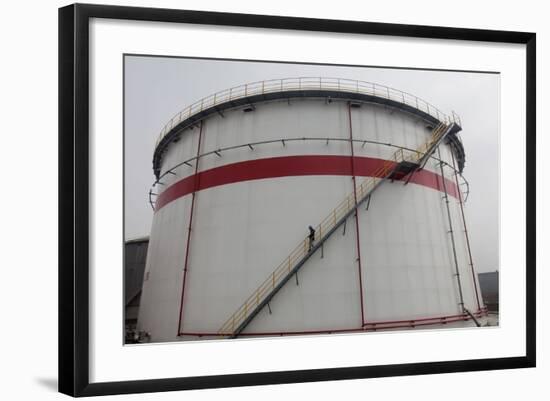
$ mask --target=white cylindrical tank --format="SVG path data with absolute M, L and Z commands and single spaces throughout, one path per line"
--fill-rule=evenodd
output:
M 164 128 L 155 149 L 153 165 L 157 180 L 150 194 L 154 212 L 137 329 L 150 333 L 152 341 L 226 337 L 351 332 L 437 326 L 473 326 L 485 315 L 469 247 L 464 210 L 461 174 L 465 158 L 458 132 L 461 124 L 456 114 L 450 117 L 415 96 L 376 84 L 340 79 L 316 78 L 297 78 L 248 84 L 211 95 L 180 112 Z M 316 231 L 310 244 L 308 225 Z

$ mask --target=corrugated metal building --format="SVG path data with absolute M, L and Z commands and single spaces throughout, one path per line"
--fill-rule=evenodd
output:
M 480 273 L 479 272 L 478 277 L 483 299 L 484 302 L 489 311 L 494 312 L 499 312 L 499 271 L 492 272 Z
M 133 339 L 136 327 L 143 282 L 143 278 L 146 262 L 149 237 L 145 237 L 126 241 L 125 244 L 124 267 L 125 318 L 126 342 L 134 342 Z

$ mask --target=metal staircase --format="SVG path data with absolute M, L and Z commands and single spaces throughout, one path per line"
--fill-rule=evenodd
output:
M 429 140 L 415 151 L 407 151 L 400 148 L 374 172 L 372 176 L 365 179 L 356 189 L 356 196 L 352 191 L 315 229 L 315 238 L 312 242 L 306 237 L 226 321 L 218 331 L 219 336 L 237 337 L 254 318 L 270 301 L 286 283 L 306 262 L 356 210 L 361 204 L 365 202 L 378 187 L 386 180 L 402 179 L 413 174 L 417 170 L 422 169 L 431 155 L 448 134 L 459 131 L 460 127 L 454 123 L 447 124 L 441 123 L 433 129 Z

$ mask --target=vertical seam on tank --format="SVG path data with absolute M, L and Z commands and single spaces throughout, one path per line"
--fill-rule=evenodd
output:
M 363 288 L 362 279 L 362 266 L 361 262 L 360 241 L 359 227 L 358 214 L 358 210 L 356 207 L 355 214 L 356 236 L 356 241 L 357 255 L 360 297 L 361 315 L 361 323 L 362 327 L 365 324 L 364 309 Z M 352 123 L 351 108 L 351 104 L 349 101 L 348 104 L 349 128 L 350 142 L 351 156 L 350 156 L 354 198 L 355 204 L 357 204 L 357 195 L 356 184 L 354 152 L 353 143 Z
M 181 326 L 183 319 L 183 312 L 184 298 L 186 279 L 188 268 L 188 264 L 190 249 L 191 234 L 192 230 L 193 217 L 196 193 L 199 188 L 199 184 L 200 176 L 198 173 L 199 161 L 199 157 L 200 153 L 203 134 L 203 127 L 204 121 L 201 119 L 199 131 L 199 136 L 197 150 L 197 156 L 195 164 L 195 174 L 194 172 L 195 182 L 194 189 L 192 193 L 189 222 L 185 256 L 181 295 L 180 304 L 177 335 L 179 336 L 181 330 Z

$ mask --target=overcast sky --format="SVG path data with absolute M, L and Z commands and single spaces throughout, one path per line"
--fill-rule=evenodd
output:
M 249 82 L 273 79 L 306 76 L 334 77 L 361 80 L 386 85 L 415 95 L 427 101 L 448 114 L 453 110 L 461 116 L 463 129 L 461 133 L 466 153 L 466 163 L 463 174 L 470 184 L 470 194 L 466 204 L 466 214 L 474 261 L 477 272 L 498 271 L 499 219 L 499 143 L 500 81 L 498 73 L 480 73 L 414 70 L 362 67 L 348 67 L 173 58 L 126 56 L 125 61 L 125 239 L 149 236 L 153 213 L 148 201 L 148 191 L 154 180 L 152 161 L 155 141 L 160 131 L 173 115 L 192 103 L 218 91 Z

